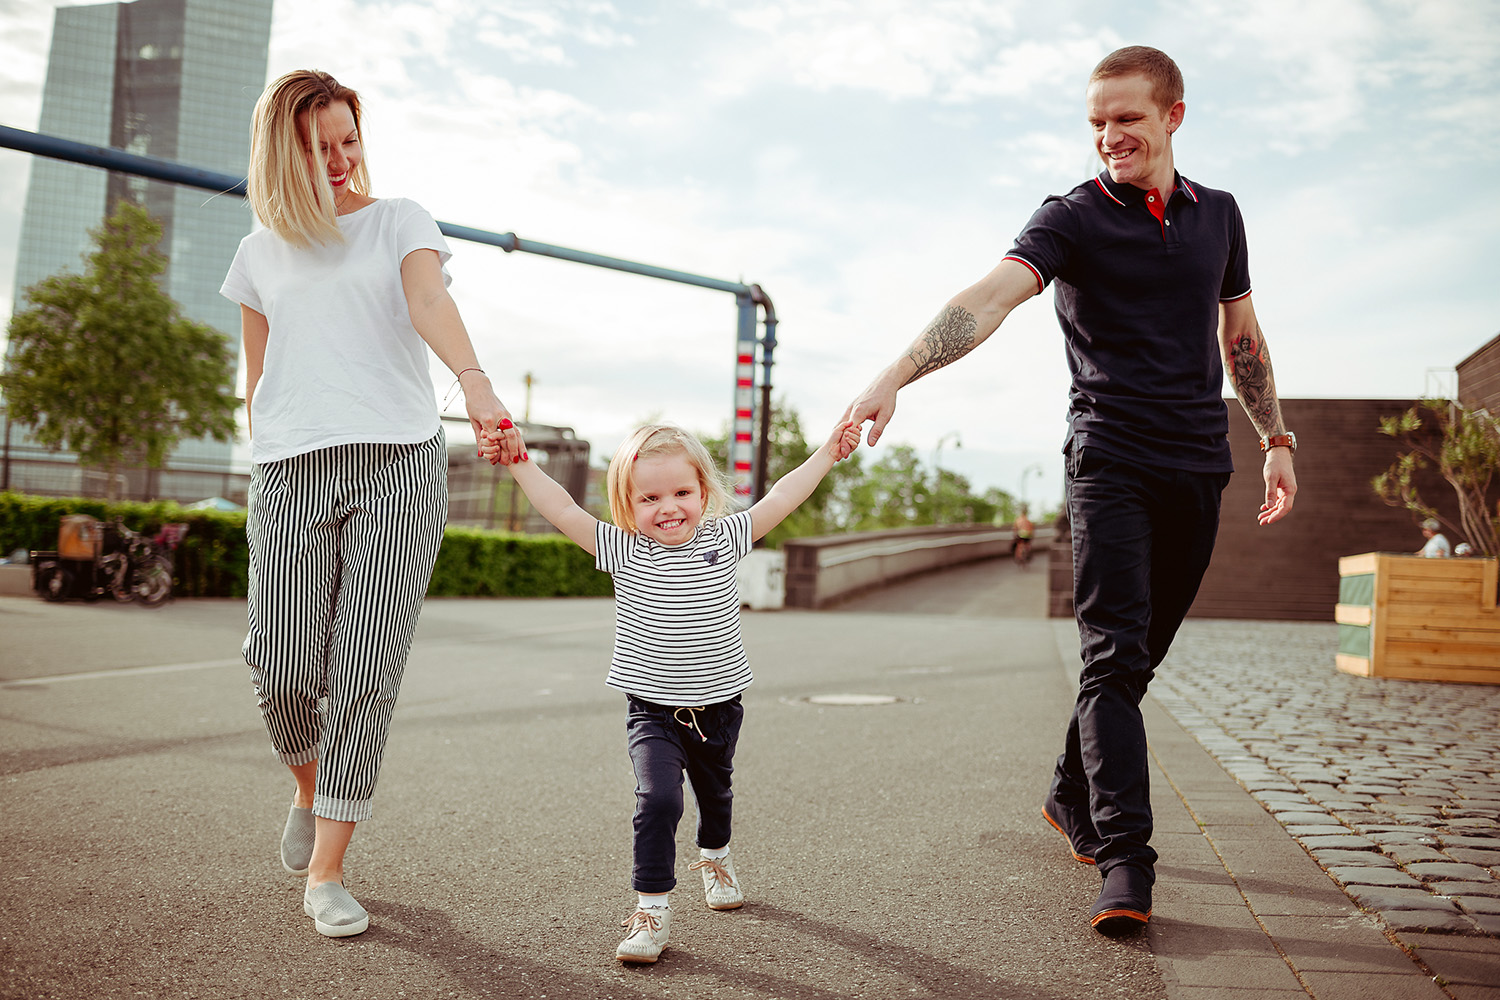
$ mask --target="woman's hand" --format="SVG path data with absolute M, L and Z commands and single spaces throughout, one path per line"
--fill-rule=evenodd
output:
M 465 406 L 478 447 L 478 456 L 495 464 L 509 465 L 522 459 L 524 445 L 509 412 L 495 394 L 488 378 L 482 371 L 475 369 L 463 372 L 459 380 L 464 392 Z

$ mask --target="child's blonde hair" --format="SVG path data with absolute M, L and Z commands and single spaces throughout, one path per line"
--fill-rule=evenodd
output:
M 252 122 L 250 164 L 247 181 L 249 202 L 262 224 L 288 242 L 300 247 L 342 242 L 343 238 L 337 222 L 334 193 L 324 170 L 310 171 L 305 157 L 308 149 L 321 156 L 317 112 L 338 102 L 347 103 L 353 116 L 356 134 L 363 148 L 361 103 L 358 94 L 321 70 L 300 70 L 283 75 L 267 87 L 255 106 Z M 363 157 L 348 179 L 348 190 L 367 196 L 371 185 Z M 302 134 L 300 119 L 306 114 L 307 135 Z M 335 142 L 342 137 L 325 137 Z
M 619 446 L 608 467 L 606 485 L 612 521 L 621 529 L 634 534 L 639 532 L 632 512 L 633 468 L 637 459 L 677 453 L 682 454 L 696 471 L 705 501 L 704 517 L 716 517 L 729 512 L 734 506 L 727 477 L 719 471 L 707 450 L 695 436 L 676 426 L 664 424 L 649 424 L 637 429 Z

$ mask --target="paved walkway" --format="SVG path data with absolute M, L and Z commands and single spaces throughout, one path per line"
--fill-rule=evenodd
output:
M 1338 635 L 1334 624 L 1188 622 L 1152 686 L 1153 696 L 1364 910 L 1376 915 L 1391 935 L 1458 997 L 1500 996 L 1500 687 L 1361 678 L 1339 673 L 1330 666 Z
M 424 615 L 400 704 L 377 817 L 360 835 L 356 878 L 376 923 L 346 943 L 320 940 L 301 919 L 295 885 L 268 856 L 281 818 L 265 806 L 285 794 L 233 649 L 243 631 L 243 603 L 185 601 L 160 609 L 0 600 L 0 997 L 480 996 L 574 998 L 975 998 L 1182 1000 L 1500 1000 L 1500 938 L 1495 927 L 1500 819 L 1500 689 L 1357 679 L 1332 670 L 1333 625 L 1189 621 L 1146 704 L 1160 863 L 1155 912 L 1146 936 L 1117 942 L 1092 934 L 1083 918 L 1098 876 L 1069 860 L 1036 811 L 1048 761 L 1060 739 L 1078 658 L 1073 623 L 1040 618 L 1043 563 L 1023 574 L 1002 561 L 928 577 L 824 612 L 747 613 L 744 626 L 759 679 L 746 697 L 756 728 L 743 744 L 744 846 L 755 899 L 736 919 L 685 908 L 670 959 L 651 971 L 622 970 L 601 956 L 625 901 L 618 887 L 630 779 L 618 748 L 618 700 L 599 683 L 599 647 L 608 641 L 608 601 L 433 601 Z M 810 694 L 891 693 L 898 703 L 879 709 L 819 709 Z
M 1188 620 L 1153 683 L 1145 709 L 1155 758 L 1237 889 L 1249 917 L 1307 994 L 1320 998 L 1429 995 L 1404 972 L 1410 961 L 1444 994 L 1463 1000 L 1500 1000 L 1500 687 L 1358 678 L 1334 670 L 1335 624 Z M 908 599 L 897 585 L 842 606 L 895 613 L 907 599 L 928 613 L 945 606 L 971 610 L 987 599 L 1030 610 L 1034 602 L 1017 589 L 1018 577 L 981 564 L 916 582 Z M 1260 978 L 1235 980 L 1242 966 L 1193 953 L 1193 934 L 1170 942 L 1153 930 L 1153 948 L 1186 950 L 1186 962 L 1165 961 L 1171 996 L 1250 995 Z M 1063 670 L 1077 672 L 1077 636 L 1072 621 L 1054 622 Z M 1302 874 L 1301 901 L 1256 885 L 1270 872 Z M 1171 719 L 1223 768 L 1217 775 L 1183 752 Z M 1321 868 L 1354 906 L 1342 907 L 1310 873 Z M 1222 907 L 1222 892 L 1203 917 L 1227 927 L 1240 921 Z M 1172 856 L 1163 849 L 1164 882 L 1170 884 Z M 1227 792 L 1220 776 L 1230 777 L 1241 793 Z M 1174 967 L 1188 978 L 1171 983 Z M 1357 949 L 1342 932 L 1365 941 Z M 1158 842 L 1164 819 L 1158 806 Z

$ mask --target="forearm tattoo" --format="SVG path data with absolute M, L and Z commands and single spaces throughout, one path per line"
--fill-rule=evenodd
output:
M 977 344 L 976 335 L 977 321 L 974 315 L 961 307 L 951 305 L 944 308 L 928 326 L 908 354 L 916 369 L 903 385 L 910 384 L 925 375 L 957 360 L 971 351 Z
M 1237 395 L 1256 429 L 1263 436 L 1284 432 L 1267 344 L 1258 323 L 1253 334 L 1248 333 L 1229 344 L 1226 370 Z

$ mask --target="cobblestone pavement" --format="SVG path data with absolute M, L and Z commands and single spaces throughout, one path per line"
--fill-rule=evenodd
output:
M 1339 673 L 1332 664 L 1338 629 L 1334 624 L 1187 621 L 1150 689 L 1156 700 L 1220 762 L 1344 888 L 1357 905 L 1377 915 L 1398 935 L 1426 932 L 1500 937 L 1500 687 L 1362 678 Z

